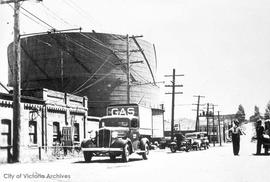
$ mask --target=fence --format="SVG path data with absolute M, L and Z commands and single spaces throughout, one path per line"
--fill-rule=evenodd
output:
M 45 160 L 52 160 L 70 158 L 77 157 L 81 157 L 82 155 L 81 149 L 79 144 L 75 143 L 71 146 L 65 146 L 59 143 L 55 143 L 51 146 L 21 146 L 21 161 L 24 162 L 29 162 Z M 12 146 L 7 146 L 3 147 L 0 147 L 0 163 L 11 163 L 12 161 Z

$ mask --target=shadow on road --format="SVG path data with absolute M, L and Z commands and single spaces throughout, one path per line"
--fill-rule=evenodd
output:
M 168 151 L 167 150 L 166 154 L 170 154 L 183 153 L 188 153 L 197 152 L 206 151 L 204 150 L 199 150 L 195 151 L 197 150 L 193 150 L 191 151 L 187 151 L 189 152 L 183 151 L 176 151 L 175 153 Z
M 118 158 L 114 160 L 106 159 L 100 159 L 96 158 L 89 162 L 83 161 L 79 161 L 73 162 L 73 164 L 77 164 L 88 163 L 126 163 L 124 162 L 123 162 L 121 158 L 118 159 Z M 133 159 L 129 159 L 129 162 L 134 162 L 143 160 L 144 159 L 135 158 Z

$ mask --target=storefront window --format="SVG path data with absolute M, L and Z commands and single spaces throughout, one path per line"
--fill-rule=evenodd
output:
M 4 120 L 1 120 L 1 139 L 0 141 L 1 145 L 6 146 L 12 145 L 11 144 L 11 120 L 6 119 L 2 119 Z
M 79 123 L 74 123 L 74 141 L 80 141 L 79 132 Z
M 59 122 L 53 122 L 53 142 L 60 142 L 60 138 L 61 136 L 60 131 L 60 127 Z
M 29 121 L 29 133 L 30 143 L 33 144 L 37 144 L 37 122 L 35 121 Z

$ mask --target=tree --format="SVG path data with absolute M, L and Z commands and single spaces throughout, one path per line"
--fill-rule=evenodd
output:
M 262 118 L 261 113 L 260 115 L 259 107 L 255 105 L 254 110 L 254 116 L 253 114 L 250 118 L 250 122 L 256 122 L 257 120 Z
M 244 122 L 245 120 L 245 112 L 243 106 L 240 104 L 238 108 L 238 112 L 237 110 L 235 117 L 240 123 L 240 124 Z
M 270 100 L 267 104 L 267 105 L 265 110 L 264 119 L 270 119 Z

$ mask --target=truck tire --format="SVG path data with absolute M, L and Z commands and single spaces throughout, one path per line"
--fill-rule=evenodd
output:
M 130 145 L 126 144 L 125 145 L 123 148 L 122 158 L 123 162 L 128 162 L 129 160 L 129 146 Z
M 93 154 L 92 152 L 86 151 L 84 153 L 83 151 L 85 161 L 88 162 L 90 162 L 92 158 Z
M 186 147 L 185 152 L 189 152 L 190 151 L 190 147 Z
M 170 148 L 171 152 L 174 153 L 176 152 L 176 147 L 178 146 L 174 145 L 171 145 Z
M 142 157 L 145 161 L 146 159 L 147 161 L 149 152 L 149 148 L 148 144 L 145 144 L 145 151 L 142 155 Z

